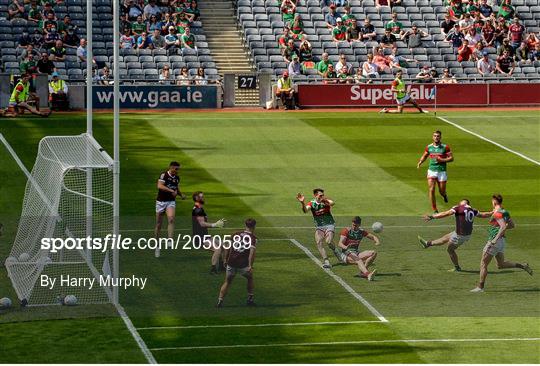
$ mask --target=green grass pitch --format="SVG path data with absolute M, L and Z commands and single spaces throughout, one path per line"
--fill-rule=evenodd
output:
M 509 233 L 506 254 L 509 259 L 529 262 L 534 269 L 540 270 L 538 239 L 540 232 L 540 166 L 449 125 L 431 115 L 408 114 L 393 116 L 345 112 L 122 114 L 121 119 L 121 230 L 134 238 L 152 235 L 157 176 L 172 159 L 182 162 L 181 187 L 188 194 L 199 189 L 206 193 L 209 219 L 227 218 L 229 228 L 236 227 L 248 216 L 257 217 L 259 244 L 255 269 L 257 309 L 245 307 L 245 280 L 237 278 L 222 310 L 214 308 L 222 276 L 209 276 L 209 253 L 192 250 L 163 251 L 158 260 L 151 251 L 121 252 L 121 275 L 148 276 L 147 289 L 121 291 L 121 301 L 138 331 L 158 362 L 179 363 L 536 363 L 540 363 L 540 279 L 517 270 L 498 270 L 492 263 L 485 294 L 469 294 L 477 279 L 481 251 L 486 238 L 486 220 L 477 219 L 473 239 L 458 251 L 464 272 L 447 272 L 452 266 L 443 247 L 422 250 L 416 240 L 418 234 L 432 239 L 452 230 L 452 218 L 425 223 L 419 217 L 429 211 L 424 168 L 416 170 L 416 163 L 434 130 L 441 129 L 456 158 L 449 166 L 448 205 L 438 197 L 439 209 L 448 208 L 466 196 L 474 207 L 487 211 L 492 193 L 501 192 L 517 226 Z M 146 362 L 142 353 L 111 305 L 18 309 L 0 312 L 0 360 L 5 363 Z M 376 265 L 379 274 L 373 283 L 355 277 L 356 268 L 335 265 L 332 271 L 349 286 L 350 292 L 315 264 L 291 239 L 315 253 L 311 216 L 302 214 L 294 195 L 301 190 L 308 198 L 318 185 L 337 202 L 333 211 L 339 227 L 346 226 L 353 215 L 361 215 L 367 228 L 376 220 L 385 224 Z M 539 111 L 439 113 L 445 118 L 539 162 Z M 48 120 L 33 118 L 0 120 L 0 129 L 27 167 L 33 166 L 38 142 L 45 135 L 67 135 L 85 132 L 85 115 L 53 115 Z M 3 146 L 0 150 L 0 216 L 5 230 L 0 240 L 0 258 L 6 258 L 14 237 L 26 179 Z M 112 115 L 96 113 L 94 128 L 96 138 L 112 155 Z M 191 200 L 177 202 L 177 232 L 190 228 Z M 15 297 L 4 269 L 0 268 L 0 296 Z M 361 295 L 390 322 L 382 323 L 351 292 Z M 231 233 L 230 228 L 214 233 Z M 367 241 L 363 248 L 374 247 Z

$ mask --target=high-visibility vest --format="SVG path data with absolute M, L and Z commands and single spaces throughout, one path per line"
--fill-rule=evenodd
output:
M 280 78 L 279 80 L 282 87 L 282 89 L 291 89 L 292 87 L 292 82 L 290 77 L 286 79 L 284 78 Z
M 16 85 L 11 95 L 9 102 L 12 103 L 24 102 L 28 99 L 30 84 L 29 82 L 25 84 L 20 81 L 16 84 Z M 19 86 L 23 86 L 23 90 L 19 92 L 17 90 L 18 85 Z M 17 92 L 18 93 L 18 97 L 16 97 Z
M 61 79 L 59 79 L 55 82 L 53 79 L 49 84 L 51 88 L 52 88 L 54 93 L 57 93 L 64 90 L 64 81 Z

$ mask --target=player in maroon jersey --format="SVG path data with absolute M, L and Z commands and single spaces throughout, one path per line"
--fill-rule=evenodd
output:
M 245 229 L 240 232 L 236 232 L 233 236 L 232 240 L 233 242 L 230 248 L 225 249 L 225 259 L 226 273 L 225 280 L 220 289 L 217 307 L 220 308 L 223 306 L 223 301 L 234 278 L 238 273 L 247 279 L 247 291 L 248 295 L 247 302 L 247 306 L 256 306 L 253 298 L 254 294 L 253 264 L 255 259 L 256 245 L 257 239 L 254 234 L 256 223 L 254 219 L 248 218 L 245 222 Z
M 459 204 L 446 211 L 430 215 L 424 215 L 423 217 L 425 221 L 430 221 L 435 219 L 439 219 L 453 215 L 455 216 L 456 227 L 454 231 L 434 240 L 426 240 L 420 236 L 418 236 L 420 243 L 424 249 L 434 246 L 439 246 L 448 244 L 447 251 L 455 268 L 450 271 L 461 271 L 456 250 L 463 244 L 470 240 L 473 229 L 474 217 L 489 217 L 492 212 L 481 212 L 471 207 L 468 199 L 462 199 Z

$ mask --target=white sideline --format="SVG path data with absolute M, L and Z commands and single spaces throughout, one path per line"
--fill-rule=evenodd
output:
M 322 263 L 313 255 L 309 249 L 308 249 L 295 239 L 290 239 L 291 244 L 292 243 L 300 249 L 315 263 L 338 283 L 354 297 L 360 302 L 375 316 L 382 322 L 386 323 L 388 320 L 376 309 L 363 297 L 358 293 L 348 284 L 339 276 L 329 269 L 322 268 Z
M 532 163 L 540 166 L 540 162 L 533 159 L 523 154 L 509 148 L 501 144 L 487 138 L 479 134 L 465 128 L 456 123 L 453 122 L 443 117 L 437 116 L 436 118 L 457 128 L 463 131 L 481 139 L 509 152 L 518 156 Z
M 144 355 L 149 364 L 157 364 L 157 362 L 149 349 L 145 343 L 142 339 L 128 316 L 123 308 L 120 304 L 115 304 L 117 311 L 136 342 Z M 25 166 L 9 143 L 0 132 L 0 140 L 5 146 L 17 164 L 29 180 L 33 181 L 33 178 Z
M 226 328 L 259 327 L 276 327 L 299 326 L 306 326 L 329 325 L 346 325 L 355 324 L 378 323 L 383 323 L 379 320 L 366 320 L 364 321 L 338 321 L 316 322 L 303 322 L 281 323 L 271 323 L 249 324 L 232 324 L 214 325 L 170 326 L 160 326 L 140 327 L 135 329 L 142 330 L 156 330 L 179 329 L 196 329 L 219 328 Z
M 442 343 L 465 342 L 513 342 L 536 341 L 540 341 L 540 338 L 469 338 L 467 339 L 407 339 L 371 340 L 349 341 L 310 342 L 292 343 L 280 343 L 258 344 L 215 345 L 203 346 L 166 347 L 156 348 L 150 349 L 154 351 L 183 350 L 212 349 L 241 348 L 260 348 L 283 347 L 312 346 L 343 345 L 381 344 L 404 343 Z

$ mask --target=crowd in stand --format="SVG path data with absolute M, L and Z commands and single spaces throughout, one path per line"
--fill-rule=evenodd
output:
M 334 64 L 324 52 L 320 59 L 313 55 L 312 48 L 303 31 L 303 22 L 300 14 L 295 13 L 298 0 L 282 0 L 280 7 L 284 24 L 283 32 L 278 40 L 284 61 L 288 63 L 288 73 L 293 77 L 300 74 L 308 74 L 307 69 L 314 69 L 327 82 L 355 82 L 368 83 L 384 74 L 390 74 L 400 69 L 405 69 L 412 64 L 416 64 L 421 70 L 416 76 L 416 81 L 425 82 L 456 83 L 456 79 L 451 75 L 449 69 L 444 69 L 442 75 L 428 63 L 424 65 L 413 58 L 398 54 L 397 41 L 404 42 L 413 55 L 415 49 L 424 47 L 424 42 L 431 39 L 429 34 L 413 23 L 410 29 L 405 29 L 396 12 L 392 12 L 390 20 L 384 26 L 384 34 L 379 37 L 368 16 L 359 21 L 344 0 L 329 1 L 323 5 L 328 5 L 328 11 L 325 15 L 325 22 L 334 42 L 338 45 L 342 42 L 352 43 L 374 41 L 378 43 L 367 56 L 367 60 L 355 71 L 350 63 L 344 62 L 346 56 L 342 54 L 339 62 Z M 531 32 L 527 33 L 519 18 L 510 0 L 447 0 L 447 13 L 441 25 L 441 32 L 444 36 L 444 41 L 452 44 L 458 62 L 475 61 L 478 73 L 483 76 L 495 74 L 511 76 L 517 63 L 528 64 L 540 60 L 540 36 Z M 379 8 L 401 5 L 401 0 L 377 0 L 375 6 Z M 500 1 L 496 13 L 488 1 Z M 496 60 L 489 57 L 496 53 Z M 342 6 L 342 12 L 337 11 Z

